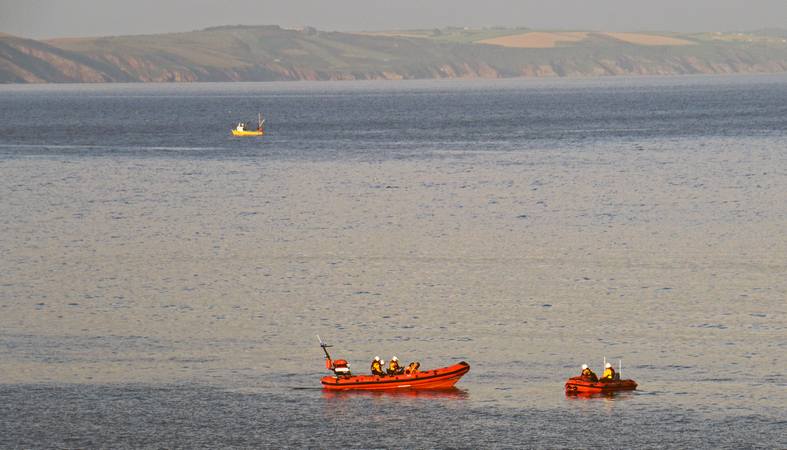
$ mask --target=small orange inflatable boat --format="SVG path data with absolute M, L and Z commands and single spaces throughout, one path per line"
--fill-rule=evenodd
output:
M 327 350 L 328 345 L 320 341 L 320 344 L 326 354 L 326 368 L 335 374 L 331 376 L 326 376 L 321 379 L 322 388 L 332 390 L 391 390 L 414 389 L 445 389 L 453 387 L 456 382 L 471 369 L 469 364 L 463 361 L 447 367 L 430 370 L 384 376 L 374 375 L 361 375 L 355 376 L 350 373 L 348 361 L 342 359 L 332 360 Z
M 636 390 L 637 384 L 634 380 L 626 379 L 628 380 L 600 381 L 593 382 L 580 376 L 569 378 L 565 384 L 566 394 L 597 393 L 604 393 L 628 390 Z

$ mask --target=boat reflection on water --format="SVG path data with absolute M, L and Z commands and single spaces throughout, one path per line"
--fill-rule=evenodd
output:
M 634 391 L 627 391 L 596 392 L 573 392 L 565 391 L 566 398 L 575 400 L 598 399 L 602 398 L 605 399 L 623 400 L 633 398 L 635 394 Z
M 366 397 L 367 398 L 406 398 L 439 399 L 465 399 L 469 397 L 469 393 L 465 390 L 454 387 L 442 389 L 410 389 L 388 390 L 334 390 L 322 389 L 323 398 L 328 399 L 354 399 Z

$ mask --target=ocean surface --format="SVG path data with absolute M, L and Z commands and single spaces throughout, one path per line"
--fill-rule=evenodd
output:
M 786 448 L 787 442 L 787 75 L 549 80 L 0 86 L 0 448 L 225 448 L 229 447 L 392 448 Z M 420 361 L 425 369 L 467 360 L 472 369 L 451 391 L 331 394 L 320 389 L 319 379 L 326 373 L 317 333 L 360 374 L 375 355 Z M 604 358 L 622 366 L 622 375 L 640 383 L 636 392 L 590 398 L 565 396 L 562 384 L 586 362 L 600 374 Z M 254 122 L 258 111 L 268 119 L 266 137 L 233 138 L 229 129 L 240 120 Z

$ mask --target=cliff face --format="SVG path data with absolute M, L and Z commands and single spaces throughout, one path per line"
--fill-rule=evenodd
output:
M 650 34 L 581 32 L 561 33 L 531 32 L 526 30 L 456 31 L 449 33 L 394 33 L 358 34 L 282 29 L 276 26 L 222 27 L 187 33 L 54 40 L 43 42 L 0 34 L 0 83 L 86 82 L 167 82 L 460 78 L 543 77 L 787 72 L 787 36 L 774 32 L 744 35 L 740 34 L 658 35 Z

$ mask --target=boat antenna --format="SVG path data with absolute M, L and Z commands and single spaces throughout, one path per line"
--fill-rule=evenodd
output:
M 619 359 L 619 367 L 618 374 L 622 373 L 622 359 Z
M 328 347 L 332 347 L 332 346 L 327 344 L 322 341 L 319 335 L 316 335 L 318 340 L 321 347 L 325 353 L 327 359 L 331 359 L 331 358 L 327 350 Z

